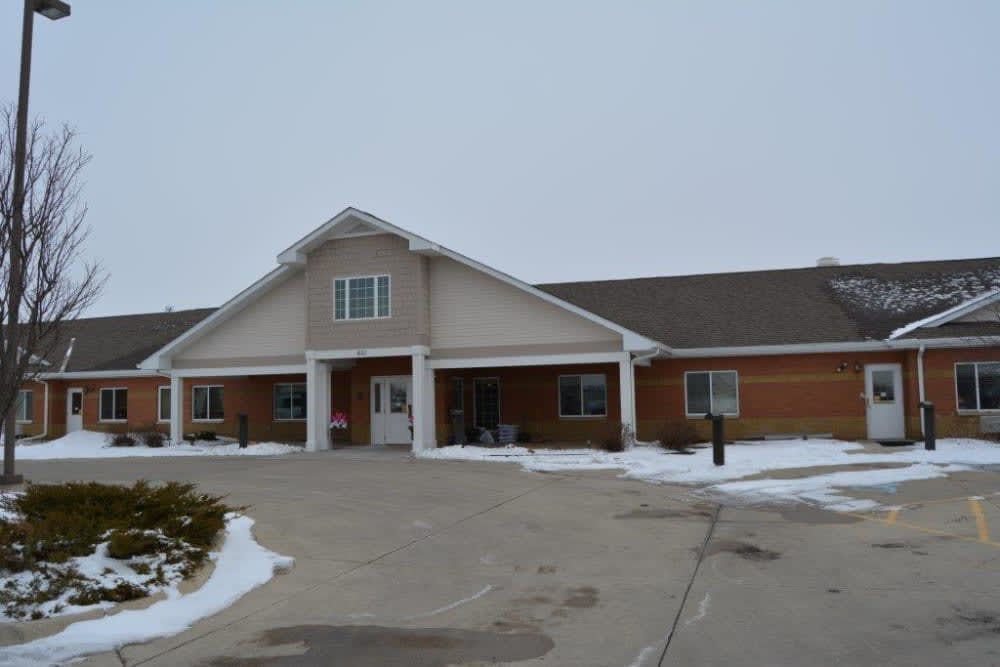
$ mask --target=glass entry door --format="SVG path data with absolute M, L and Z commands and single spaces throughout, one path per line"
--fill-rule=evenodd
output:
M 409 444 L 412 439 L 410 428 L 411 402 L 411 379 L 408 375 L 398 377 L 376 377 L 372 379 L 371 396 L 371 406 L 372 444 Z

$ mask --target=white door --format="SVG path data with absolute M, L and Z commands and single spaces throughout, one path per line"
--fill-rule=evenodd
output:
M 874 364 L 865 366 L 865 396 L 867 404 L 867 422 L 868 438 L 875 440 L 905 438 L 905 430 L 902 377 L 901 364 Z
M 67 393 L 67 415 L 66 419 L 67 429 L 67 433 L 82 430 L 83 426 L 83 412 L 82 408 L 83 390 L 79 388 L 70 388 Z
M 412 439 L 410 428 L 411 400 L 411 379 L 408 375 L 398 377 L 377 377 L 372 379 L 371 396 L 371 404 L 372 444 L 409 444 Z

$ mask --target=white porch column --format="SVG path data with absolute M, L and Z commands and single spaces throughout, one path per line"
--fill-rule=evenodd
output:
M 619 373 L 620 379 L 619 384 L 620 402 L 621 422 L 623 426 L 629 426 L 632 430 L 633 437 L 635 433 L 636 423 L 634 367 L 631 361 L 631 356 L 630 352 L 624 352 L 623 357 L 619 362 Z
M 175 374 L 171 374 L 170 411 L 170 439 L 175 445 L 181 442 L 183 438 L 183 378 Z
M 423 450 L 426 436 L 426 398 L 425 394 L 426 372 L 426 356 L 421 352 L 415 350 L 412 354 L 411 370 L 412 374 L 412 390 L 413 394 L 411 407 L 413 420 L 412 452 L 417 452 Z
M 331 374 L 328 364 L 320 360 L 310 359 L 307 363 L 306 375 L 307 391 L 307 435 L 306 450 L 311 451 L 318 451 L 330 449 L 329 429 Z
M 435 371 L 431 369 L 425 370 L 425 434 L 424 443 L 426 448 L 433 448 L 437 446 L 436 433 L 436 409 L 435 386 Z

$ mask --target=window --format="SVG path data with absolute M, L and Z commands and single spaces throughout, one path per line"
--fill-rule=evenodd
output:
M 301 420 L 306 419 L 307 413 L 306 383 L 280 383 L 274 385 L 274 420 Z
M 474 425 L 479 428 L 483 428 L 491 430 L 496 429 L 500 420 L 500 399 L 499 378 L 474 378 Z
M 701 417 L 708 413 L 736 416 L 739 412 L 738 373 L 734 371 L 707 371 L 705 372 L 685 372 L 685 381 L 686 412 L 688 416 Z
M 128 392 L 127 388 L 101 388 L 99 398 L 99 417 L 100 421 L 127 421 L 127 398 Z
M 158 421 L 163 422 L 168 422 L 171 418 L 171 390 L 170 386 L 165 385 L 158 387 Z
M 34 414 L 33 397 L 33 390 L 19 390 L 17 398 L 16 411 L 16 421 L 22 423 L 29 423 L 33 421 Z
M 334 320 L 348 320 L 386 318 L 390 316 L 390 279 L 388 275 L 377 276 L 346 278 L 339 278 L 334 280 Z
M 220 421 L 224 419 L 223 402 L 223 388 L 220 384 L 210 386 L 194 386 L 192 392 L 192 399 L 193 405 L 192 412 L 194 421 Z
M 978 410 L 1000 410 L 1000 362 L 978 362 L 976 363 L 959 363 L 955 365 L 956 388 L 958 409 L 971 411 Z
M 606 416 L 607 401 L 606 378 L 604 374 L 589 374 L 585 375 L 567 375 L 559 377 L 559 413 L 561 417 L 598 416 Z

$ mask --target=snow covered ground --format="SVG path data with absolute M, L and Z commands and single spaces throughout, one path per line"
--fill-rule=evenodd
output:
M 532 450 L 522 447 L 493 448 L 452 446 L 420 452 L 421 458 L 515 462 L 532 471 L 551 472 L 578 470 L 621 469 L 623 477 L 654 483 L 706 484 L 706 490 L 735 495 L 757 502 L 792 501 L 807 502 L 840 511 L 872 509 L 878 505 L 872 501 L 852 499 L 837 489 L 891 485 L 910 480 L 940 477 L 978 465 L 1000 465 L 1000 444 L 970 439 L 944 439 L 937 442 L 937 451 L 925 451 L 921 445 L 867 454 L 861 444 L 836 440 L 780 440 L 726 445 L 726 466 L 713 466 L 711 448 L 698 449 L 691 455 L 672 454 L 655 447 L 641 446 L 622 453 L 609 453 L 597 450 Z M 900 467 L 871 470 L 847 470 L 787 479 L 736 480 L 773 471 L 816 467 L 889 463 Z
M 231 515 L 227 517 L 225 540 L 220 550 L 211 554 L 215 567 L 208 581 L 198 589 L 182 596 L 175 583 L 163 589 L 168 597 L 140 610 L 128 610 L 97 619 L 73 623 L 57 634 L 19 645 L 0 647 L 0 666 L 52 665 L 68 661 L 78 656 L 112 650 L 125 644 L 142 642 L 179 633 L 187 629 L 199 620 L 223 610 L 251 590 L 267 582 L 276 572 L 290 568 L 294 560 L 263 548 L 254 540 L 251 530 L 254 521 L 247 516 Z
M 19 443 L 16 448 L 15 458 L 19 460 L 34 460 L 88 458 L 110 458 L 176 456 L 269 456 L 289 454 L 303 451 L 301 447 L 280 443 L 271 442 L 251 444 L 245 449 L 239 448 L 238 443 L 230 441 L 196 441 L 194 445 L 190 445 L 185 442 L 177 445 L 168 444 L 160 448 L 150 448 L 138 443 L 132 447 L 113 447 L 108 444 L 106 434 L 89 431 L 77 431 L 60 438 L 45 442 L 29 443 Z

